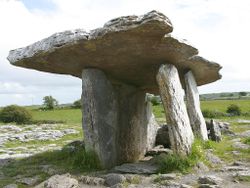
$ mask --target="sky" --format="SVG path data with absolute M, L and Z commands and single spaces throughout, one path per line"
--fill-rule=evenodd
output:
M 28 69 L 21 68 L 10 65 L 6 58 L 10 50 L 26 46 L 60 31 L 82 28 L 88 31 L 102 26 L 108 21 L 116 17 L 130 15 L 142 15 L 152 10 L 156 10 L 162 12 L 172 21 L 174 29 L 173 35 L 187 40 L 199 50 L 199 54 L 207 59 L 217 62 L 223 67 L 221 71 L 222 79 L 213 83 L 198 87 L 200 93 L 232 92 L 235 91 L 250 91 L 250 63 L 248 57 L 250 53 L 250 0 L 0 0 L 0 106 L 4 106 L 12 104 L 25 105 L 42 104 L 42 100 L 44 96 L 51 95 L 61 103 L 70 103 L 80 98 L 81 94 L 81 79 L 70 76 L 46 73 Z

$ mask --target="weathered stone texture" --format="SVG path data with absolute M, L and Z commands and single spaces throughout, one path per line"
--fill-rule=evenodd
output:
M 145 91 L 157 93 L 158 89 L 155 77 L 159 67 L 164 62 L 169 62 L 177 67 L 180 73 L 181 79 L 187 69 L 191 69 L 196 78 L 197 84 L 201 85 L 215 81 L 221 77 L 219 73 L 220 65 L 209 61 L 197 55 L 199 51 L 184 40 L 180 40 L 169 34 L 173 29 L 172 24 L 166 16 L 156 11 L 152 11 L 142 16 L 127 16 L 114 19 L 105 24 L 104 27 L 87 32 L 82 29 L 68 31 L 57 33 L 47 38 L 37 42 L 29 46 L 10 51 L 8 59 L 13 65 L 49 72 L 63 74 L 69 74 L 81 78 L 81 70 L 89 67 L 103 70 L 112 82 L 120 81 L 129 84 L 135 85 L 145 89 Z
M 82 85 L 83 89 L 82 91 L 83 119 L 83 123 L 84 137 L 86 144 L 86 149 L 95 151 L 103 165 L 107 168 L 111 167 L 115 165 L 117 161 L 117 135 L 118 129 L 117 125 L 118 121 L 117 116 L 117 105 L 116 95 L 110 82 L 107 80 L 105 75 L 102 71 L 94 69 L 87 69 L 82 71 Z
M 220 129 L 219 124 L 215 121 L 213 120 L 212 119 L 208 125 L 209 133 L 209 138 L 214 141 L 219 142 L 222 140 L 221 130 Z
M 163 125 L 158 129 L 156 137 L 156 145 L 162 145 L 166 148 L 170 148 L 170 144 L 171 146 L 170 141 L 168 128 L 170 126 L 166 124 L 164 125 Z
M 204 118 L 201 111 L 200 106 L 199 93 L 198 91 L 196 82 L 194 77 L 191 71 L 190 71 L 185 74 L 185 87 L 186 91 L 187 109 L 190 121 L 191 126 L 195 135 L 203 140 L 208 140 L 208 136 L 205 119 Z
M 190 124 L 184 100 L 184 93 L 180 81 L 179 77 L 178 72 L 174 65 L 168 64 L 161 66 L 158 73 L 156 78 L 159 86 L 160 92 L 161 97 L 165 111 L 167 122 L 169 125 L 169 134 L 171 145 L 171 149 L 173 149 L 175 153 L 187 154 L 190 152 L 192 143 L 194 138 L 192 130 Z
M 145 92 L 140 90 L 136 87 L 123 84 L 118 84 L 112 85 L 102 71 L 94 69 L 85 69 L 82 74 L 83 88 L 82 98 L 83 104 L 83 130 L 84 130 L 86 146 L 87 150 L 92 150 L 96 152 L 103 166 L 109 168 L 117 164 L 124 162 L 133 162 L 138 160 L 143 157 L 147 149 L 151 149 L 154 145 L 156 133 L 158 126 L 152 113 L 150 102 L 147 102 Z

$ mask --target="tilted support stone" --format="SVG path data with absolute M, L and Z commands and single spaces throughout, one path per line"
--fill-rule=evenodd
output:
M 112 84 L 101 70 L 95 69 L 84 69 L 82 73 L 82 83 L 83 89 L 82 93 L 83 109 L 83 127 L 86 145 L 86 149 L 95 151 L 98 156 L 103 167 L 110 168 L 118 164 L 126 162 L 133 162 L 138 160 L 143 157 L 147 149 L 152 149 L 155 135 L 151 133 L 156 133 L 157 125 L 151 110 L 151 104 L 145 100 L 146 93 L 140 90 L 135 87 L 124 84 Z
M 190 71 L 186 73 L 184 77 L 185 77 L 186 95 L 187 105 L 187 109 L 190 121 L 191 126 L 195 135 L 203 140 L 208 140 L 208 135 L 205 120 L 202 114 L 200 107 L 199 93 L 197 87 L 196 81 L 191 71 Z
M 188 154 L 191 150 L 191 146 L 194 139 L 193 133 L 190 124 L 184 100 L 184 94 L 179 77 L 178 71 L 175 66 L 170 64 L 161 65 L 159 69 L 158 73 L 156 77 L 158 83 L 160 94 L 163 104 L 167 121 L 169 125 L 169 135 L 171 144 L 171 148 L 177 153 L 184 155 Z

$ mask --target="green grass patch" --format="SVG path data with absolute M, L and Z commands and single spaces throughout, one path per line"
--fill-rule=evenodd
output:
M 2 171 L 6 177 L 5 180 L 0 180 L 0 185 L 1 187 L 7 184 L 12 181 L 13 182 L 15 176 L 19 175 L 23 175 L 26 177 L 32 177 L 38 175 L 42 181 L 51 176 L 42 170 L 42 165 L 49 165 L 53 167 L 58 173 L 64 173 L 68 172 L 74 174 L 96 170 L 101 168 L 98 158 L 94 152 L 89 152 L 85 151 L 84 147 L 82 146 L 74 149 L 68 148 L 70 147 L 65 147 L 61 150 L 49 151 L 32 156 L 27 158 L 15 160 L 15 161 L 6 166 L 2 167 Z
M 80 109 L 58 109 L 45 111 L 37 109 L 32 109 L 31 112 L 34 120 L 37 121 L 56 121 L 65 122 L 68 124 L 81 124 L 82 120 L 82 114 Z
M 159 173 L 163 173 L 176 172 L 186 173 L 190 172 L 193 167 L 198 163 L 196 162 L 203 161 L 204 163 L 208 163 L 205 158 L 205 149 L 209 148 L 207 143 L 197 139 L 198 140 L 195 140 L 192 146 L 192 151 L 190 155 L 186 156 L 178 155 L 179 154 L 164 155 L 160 155 L 156 160 L 157 164 L 160 166 Z
M 246 138 L 245 138 L 243 142 L 244 143 L 250 145 L 250 137 Z
M 227 109 L 228 106 L 232 104 L 238 105 L 242 111 L 243 112 L 250 112 L 250 100 L 211 100 L 209 101 L 201 101 L 201 106 L 202 110 L 206 110 L 205 109 L 217 111 L 223 112 L 225 113 Z
M 239 181 L 250 182 L 250 176 L 239 176 L 235 177 L 235 179 Z

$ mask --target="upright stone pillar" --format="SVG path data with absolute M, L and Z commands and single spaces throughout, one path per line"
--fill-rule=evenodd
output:
M 161 66 L 156 77 L 159 86 L 160 94 L 163 104 L 165 111 L 166 118 L 169 124 L 170 124 L 169 129 L 169 135 L 171 144 L 171 148 L 177 153 L 184 155 L 188 154 L 191 150 L 191 146 L 194 139 L 187 112 L 186 107 L 184 100 L 184 94 L 179 77 L 178 72 L 175 66 L 170 64 L 161 65 Z
M 137 161 L 144 156 L 145 152 L 153 146 L 152 134 L 147 131 L 152 130 L 157 124 L 152 114 L 151 107 L 147 101 L 145 92 L 140 90 L 136 87 L 125 84 L 112 84 L 101 70 L 93 69 L 85 69 L 82 73 L 82 83 L 83 89 L 82 93 L 83 109 L 82 108 L 83 116 L 83 129 L 85 137 L 86 149 L 95 151 L 98 156 L 103 167 L 110 168 L 116 165 L 126 162 L 133 162 Z
M 205 120 L 203 116 L 200 108 L 199 93 L 198 91 L 196 82 L 194 77 L 191 71 L 190 71 L 184 75 L 185 79 L 186 91 L 187 109 L 190 121 L 193 131 L 195 135 L 203 140 L 208 140 L 208 135 Z
M 117 136 L 118 128 L 117 124 L 118 120 L 118 104 L 117 100 L 116 95 L 111 84 L 107 79 L 104 73 L 97 69 L 85 69 L 82 73 L 82 100 L 83 126 L 84 138 L 87 151 L 94 151 L 98 156 L 102 166 L 105 168 L 109 168 L 117 164 Z

